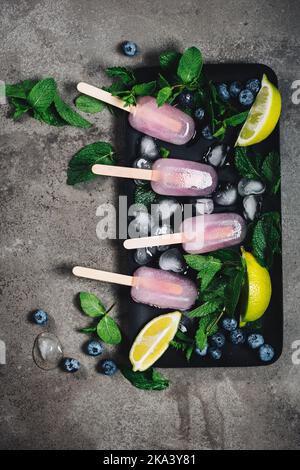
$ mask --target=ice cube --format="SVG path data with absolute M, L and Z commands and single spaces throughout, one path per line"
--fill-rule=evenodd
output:
M 230 149 L 230 147 L 225 144 L 219 144 L 217 143 L 216 145 L 209 147 L 209 148 L 205 156 L 205 158 L 211 165 L 216 167 L 221 166 L 225 163 L 225 160 L 228 153 Z
M 239 181 L 238 186 L 238 192 L 241 196 L 256 195 L 260 195 L 264 193 L 266 188 L 264 183 L 258 180 L 243 178 Z
M 149 247 L 145 248 L 139 248 L 135 251 L 134 255 L 134 259 L 137 264 L 141 265 L 145 265 L 151 261 L 155 255 L 157 251 L 156 247 Z
M 244 213 L 244 217 L 249 220 L 252 221 L 254 220 L 258 209 L 258 201 L 257 197 L 253 195 L 249 195 L 249 196 L 244 197 L 243 201 Z
M 140 155 L 143 157 L 149 158 L 149 159 L 153 160 L 159 157 L 159 150 L 157 145 L 155 141 L 152 137 L 146 135 L 141 138 L 140 143 Z
M 214 201 L 218 204 L 222 206 L 229 206 L 234 204 L 237 200 L 238 193 L 236 187 L 229 183 L 223 187 L 221 185 L 221 188 L 217 190 L 214 196 Z
M 200 199 L 196 199 L 193 204 L 195 208 L 196 214 L 197 215 L 210 214 L 213 212 L 214 208 L 214 203 L 212 199 L 208 198 L 198 198 Z
M 152 167 L 152 162 L 149 158 L 143 157 L 139 157 L 141 158 L 138 158 L 134 161 L 132 166 L 135 168 L 142 169 L 151 169 Z M 134 181 L 136 185 L 141 186 L 143 186 L 148 184 L 150 183 L 146 180 L 135 179 Z
M 185 271 L 186 267 L 183 256 L 182 255 L 178 248 L 172 248 L 162 253 L 159 259 L 159 267 L 164 270 L 171 271 L 178 273 L 181 273 Z
M 47 370 L 53 369 L 57 367 L 62 359 L 63 355 L 63 349 L 61 344 L 57 336 L 52 333 L 44 332 L 38 335 L 34 343 L 33 352 L 33 357 L 37 365 L 41 368 Z

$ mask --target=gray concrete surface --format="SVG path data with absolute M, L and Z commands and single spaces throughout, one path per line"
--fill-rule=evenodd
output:
M 172 383 L 170 389 L 160 394 L 138 391 L 119 375 L 112 379 L 99 376 L 94 369 L 94 362 L 80 352 L 82 337 L 75 329 L 87 323 L 74 304 L 74 295 L 84 288 L 96 292 L 108 304 L 117 296 L 111 286 L 74 279 L 65 268 L 75 263 L 84 263 L 110 270 L 117 269 L 118 255 L 108 242 L 99 242 L 96 236 L 96 209 L 99 204 L 115 200 L 116 188 L 111 179 L 77 188 L 67 187 L 65 171 L 70 156 L 85 144 L 98 139 L 110 140 L 122 147 L 122 136 L 115 134 L 112 117 L 105 112 L 92 119 L 97 126 L 87 131 L 72 128 L 56 129 L 27 118 L 16 123 L 7 117 L 8 107 L 0 106 L 1 196 L 1 301 L 0 338 L 7 344 L 7 366 L 0 366 L 0 449 L 300 449 L 299 428 L 300 422 L 299 391 L 300 367 L 292 363 L 292 342 L 300 338 L 299 301 L 299 223 L 300 217 L 299 194 L 299 107 L 291 103 L 291 83 L 300 78 L 299 33 L 300 15 L 298 1 L 247 1 L 109 0 L 33 0 L 25 1 L 0 0 L 1 18 L 0 80 L 12 82 L 31 77 L 54 76 L 64 96 L 70 100 L 77 94 L 74 85 L 79 79 L 102 84 L 106 82 L 102 68 L 109 65 L 134 65 L 152 62 L 153 53 L 172 45 L 182 48 L 194 44 L 201 48 L 207 61 L 250 61 L 267 63 L 278 73 L 283 100 L 281 127 L 283 222 L 285 342 L 283 355 L 278 363 L 269 368 L 225 370 L 165 370 Z M 33 341 L 40 329 L 27 322 L 28 313 L 40 305 L 54 317 L 57 332 L 69 354 L 80 358 L 88 371 L 87 378 L 77 378 L 58 371 L 42 372 L 32 361 L 31 353 Z M 118 42 L 130 38 L 139 44 L 142 54 L 131 60 L 120 55 L 116 49 Z M 117 313 L 122 316 L 122 304 Z

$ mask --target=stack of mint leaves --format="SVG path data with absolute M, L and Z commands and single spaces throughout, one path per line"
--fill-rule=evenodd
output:
M 52 78 L 46 78 L 39 81 L 29 80 L 25 80 L 19 83 L 11 85 L 5 85 L 5 94 L 13 108 L 13 118 L 18 119 L 26 113 L 28 113 L 36 119 L 47 124 L 59 127 L 65 125 L 69 125 L 81 128 L 89 128 L 93 125 L 89 122 L 62 100 L 58 92 L 56 81 Z

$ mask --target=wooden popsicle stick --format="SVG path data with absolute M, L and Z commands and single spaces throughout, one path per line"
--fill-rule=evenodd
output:
M 150 169 L 141 169 L 137 168 L 125 167 L 110 165 L 96 164 L 92 166 L 92 171 L 94 174 L 108 176 L 120 177 L 133 179 L 137 179 L 148 180 L 150 181 L 155 179 L 155 172 Z
M 135 107 L 133 106 L 126 106 L 123 100 L 117 97 L 106 91 L 89 84 L 83 82 L 79 82 L 77 86 L 78 91 L 86 95 L 100 100 L 111 105 L 119 108 L 128 112 L 132 112 Z
M 71 270 L 75 276 L 100 281 L 118 284 L 121 285 L 132 286 L 134 281 L 134 277 L 126 275 L 115 273 L 108 272 L 94 269 L 76 266 Z
M 123 244 L 126 249 L 133 249 L 149 247 L 156 246 L 160 246 L 183 243 L 185 240 L 184 233 L 172 233 L 174 234 L 169 234 L 154 236 L 137 238 L 129 239 L 125 240 Z

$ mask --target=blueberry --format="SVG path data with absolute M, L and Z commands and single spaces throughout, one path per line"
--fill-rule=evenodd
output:
M 274 356 L 275 353 L 273 347 L 267 344 L 263 344 L 265 345 L 260 346 L 259 353 L 260 359 L 264 362 L 268 362 L 272 360 Z
M 193 106 L 194 101 L 194 97 L 192 93 L 188 91 L 183 91 L 179 96 L 179 102 L 182 106 L 191 107 Z
M 202 356 L 202 357 L 207 355 L 208 347 L 208 346 L 207 344 L 203 350 L 200 350 L 200 348 L 196 348 L 195 351 L 197 355 Z
M 41 310 L 38 310 L 34 312 L 33 316 L 33 320 L 36 324 L 41 325 L 46 325 L 48 321 L 48 315 L 45 311 Z
M 196 109 L 194 114 L 197 120 L 203 120 L 205 113 L 204 109 L 200 107 Z
M 230 84 L 229 91 L 230 95 L 234 98 L 238 97 L 238 96 L 242 90 L 242 86 L 241 82 L 237 81 L 235 81 Z
M 209 125 L 208 125 L 204 127 L 201 132 L 203 137 L 208 140 L 212 140 L 213 139 L 213 135 L 211 129 Z
M 254 95 L 251 90 L 247 89 L 245 89 L 241 91 L 239 95 L 239 100 L 240 104 L 246 107 L 247 107 L 251 106 L 254 101 Z
M 247 341 L 248 344 L 251 349 L 256 349 L 263 345 L 264 343 L 264 339 L 262 335 L 261 334 L 253 333 L 248 336 Z
M 246 82 L 246 89 L 249 89 L 255 96 L 258 93 L 261 87 L 261 84 L 259 79 L 251 79 Z
M 219 96 L 222 100 L 222 101 L 227 102 L 230 100 L 230 96 L 227 85 L 228 84 L 222 83 L 218 85 L 217 84 L 217 88 Z
M 103 353 L 103 347 L 102 345 L 99 341 L 93 340 L 92 340 L 87 344 L 87 348 L 86 349 L 88 354 L 92 356 L 97 356 Z
M 222 322 L 222 325 L 223 329 L 224 329 L 231 332 L 237 328 L 237 321 L 233 318 L 224 318 Z
M 212 358 L 212 359 L 217 360 L 219 360 L 220 359 L 222 355 L 222 351 L 219 348 L 215 347 L 210 347 L 208 350 L 209 353 Z
M 132 57 L 136 55 L 138 49 L 136 44 L 134 42 L 130 41 L 125 41 L 127 42 L 123 42 L 121 46 L 123 51 L 125 55 Z
M 218 348 L 222 348 L 225 344 L 225 337 L 223 333 L 219 332 L 211 336 L 210 340 L 212 345 Z
M 243 344 L 245 341 L 245 336 L 244 332 L 240 329 L 236 329 L 232 331 L 231 331 L 230 335 L 230 339 L 232 343 L 236 345 L 241 344 Z
M 111 376 L 115 374 L 117 370 L 117 366 L 114 361 L 110 360 L 105 360 L 100 363 L 101 368 L 101 371 L 104 375 Z
M 63 362 L 63 367 L 66 372 L 68 372 L 72 373 L 77 372 L 80 368 L 80 363 L 77 359 L 69 358 L 65 358 Z

